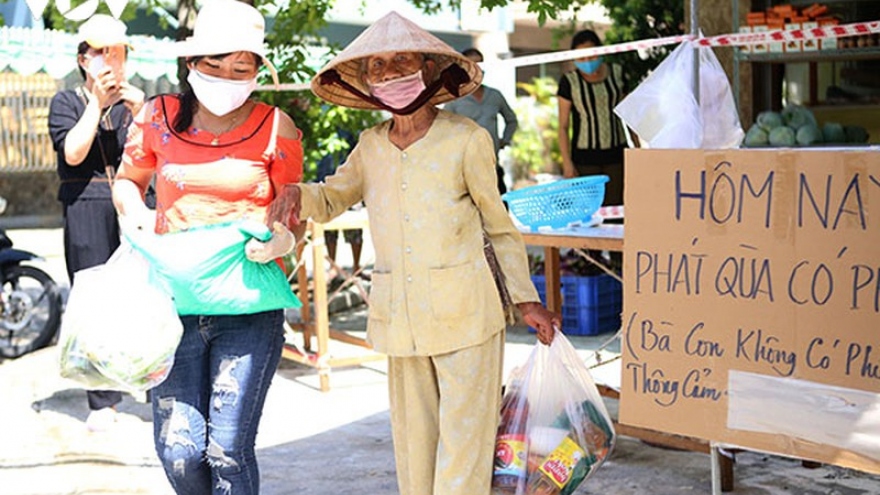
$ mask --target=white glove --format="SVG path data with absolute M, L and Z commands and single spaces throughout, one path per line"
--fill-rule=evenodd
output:
M 279 222 L 273 222 L 272 236 L 267 242 L 262 242 L 256 239 L 252 239 L 247 242 L 245 246 L 245 253 L 247 258 L 252 261 L 259 263 L 266 263 L 291 252 L 295 244 L 295 238 L 293 234 L 286 226 Z
M 130 213 L 119 217 L 120 226 L 123 231 L 131 233 L 143 232 L 154 233 L 156 225 L 156 211 L 144 207 L 135 209 Z

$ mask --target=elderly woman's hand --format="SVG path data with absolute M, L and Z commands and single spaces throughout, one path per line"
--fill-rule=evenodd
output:
M 517 307 L 521 312 L 524 320 L 529 325 L 537 330 L 537 336 L 539 341 L 546 345 L 552 344 L 556 329 L 561 328 L 562 320 L 561 316 L 548 310 L 541 304 L 536 302 L 517 303 Z
M 270 205 L 267 214 L 267 225 L 273 226 L 275 222 L 281 223 L 292 230 L 300 223 L 299 218 L 301 207 L 301 192 L 299 187 L 295 184 L 285 184 L 277 193 L 275 198 Z

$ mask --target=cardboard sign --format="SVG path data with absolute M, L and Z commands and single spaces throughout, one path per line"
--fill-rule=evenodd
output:
M 880 150 L 825 149 L 819 150 L 635 150 L 626 151 L 626 232 L 620 419 L 622 423 L 759 450 L 880 473 Z

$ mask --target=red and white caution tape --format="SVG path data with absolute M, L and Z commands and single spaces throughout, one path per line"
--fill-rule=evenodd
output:
M 618 206 L 603 206 L 598 209 L 597 214 L 604 219 L 617 219 L 624 218 L 624 208 L 623 204 Z
M 672 44 L 676 44 L 688 40 L 693 39 L 693 35 L 679 35 L 670 37 L 642 40 L 610 45 L 539 54 L 530 55 L 508 59 L 488 62 L 484 62 L 485 65 L 500 65 L 516 67 L 534 65 L 571 60 L 578 58 L 605 55 L 652 48 Z
M 518 67 L 565 61 L 583 57 L 588 57 L 620 53 L 637 50 L 642 50 L 672 44 L 676 44 L 693 39 L 693 35 L 679 35 L 670 37 L 642 40 L 610 45 L 539 54 L 529 55 L 510 59 L 489 61 L 480 64 L 485 67 L 491 66 Z M 282 84 L 277 88 L 270 85 L 264 85 L 258 86 L 257 90 L 299 91 L 309 89 L 309 83 L 299 84 Z
M 310 89 L 310 83 L 306 82 L 307 83 L 289 83 L 279 84 L 278 86 L 272 85 L 262 85 L 257 88 L 257 90 L 265 90 L 288 91 L 301 91 Z
M 861 22 L 832 26 L 825 26 L 812 28 L 792 30 L 777 30 L 760 32 L 729 34 L 696 39 L 696 43 L 702 46 L 740 46 L 760 44 L 771 42 L 792 41 L 812 39 L 821 39 L 857 36 L 875 33 L 880 33 L 880 20 L 875 21 Z

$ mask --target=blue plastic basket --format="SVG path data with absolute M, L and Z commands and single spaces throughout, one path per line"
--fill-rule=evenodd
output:
M 502 199 L 507 202 L 510 211 L 520 223 L 534 230 L 543 227 L 558 228 L 589 221 L 603 203 L 605 192 L 605 185 L 610 179 L 605 175 L 592 175 L 546 183 L 511 191 L 503 195 Z
M 590 276 L 561 276 L 560 281 L 562 304 L 562 333 L 569 335 L 590 336 L 619 329 L 621 324 L 622 300 L 622 284 L 608 274 Z M 531 279 L 537 290 L 542 303 L 546 305 L 546 280 L 544 275 L 532 275 Z M 529 332 L 536 332 L 530 326 Z

